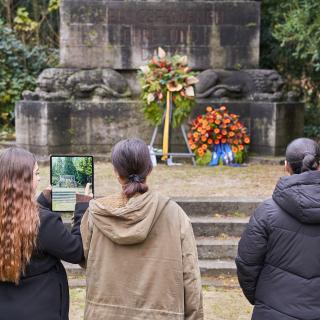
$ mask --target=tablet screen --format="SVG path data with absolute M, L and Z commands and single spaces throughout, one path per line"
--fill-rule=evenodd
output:
M 90 183 L 92 188 L 91 191 L 93 194 L 93 181 L 94 177 L 93 158 L 92 156 L 77 156 L 55 155 L 50 156 L 50 175 L 52 190 L 52 211 L 57 211 L 61 212 L 68 211 L 74 211 L 76 200 L 76 193 L 84 194 L 86 185 Z

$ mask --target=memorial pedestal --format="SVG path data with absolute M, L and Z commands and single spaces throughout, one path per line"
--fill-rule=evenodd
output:
M 139 137 L 149 142 L 154 127 L 146 122 L 142 113 L 139 109 L 140 101 L 136 100 L 127 100 L 121 101 L 105 100 L 100 102 L 84 101 L 74 101 L 70 102 L 62 101 L 51 102 L 37 101 L 20 101 L 16 107 L 16 125 L 17 145 L 28 149 L 38 155 L 45 156 L 54 153 L 85 153 L 109 155 L 113 145 L 121 139 L 132 137 Z M 260 102 L 230 101 L 224 103 L 230 112 L 239 114 L 241 120 L 248 128 L 251 139 L 250 152 L 259 155 L 283 155 L 287 144 L 295 138 L 303 136 L 304 112 L 304 104 L 295 102 Z M 197 100 L 197 105 L 193 111 L 192 118 L 205 112 L 207 106 L 220 106 L 223 102 L 207 99 Z M 172 143 L 173 149 L 185 152 L 184 142 L 178 128 L 173 131 L 174 138 Z M 157 139 L 155 144 L 161 146 L 161 139 Z

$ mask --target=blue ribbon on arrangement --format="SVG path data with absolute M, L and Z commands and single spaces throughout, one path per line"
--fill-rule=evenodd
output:
M 216 145 L 214 145 L 214 146 L 212 154 L 212 159 L 210 163 L 209 162 L 209 166 L 214 166 L 219 165 L 221 159 L 224 165 L 229 165 L 233 162 L 234 158 L 234 155 L 230 146 L 226 143 L 220 143 Z

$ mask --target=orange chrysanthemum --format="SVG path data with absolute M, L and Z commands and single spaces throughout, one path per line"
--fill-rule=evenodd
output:
M 216 109 L 210 106 L 206 106 L 206 113 L 197 117 L 192 123 L 191 131 L 188 135 L 188 139 L 191 149 L 195 152 L 198 157 L 202 157 L 206 154 L 207 150 L 213 150 L 213 144 L 217 145 L 220 143 L 227 143 L 231 146 L 233 153 L 243 152 L 245 149 L 245 144 L 250 144 L 250 139 L 247 134 L 247 131 L 243 124 L 239 120 L 239 116 L 235 114 L 229 114 L 226 107 L 223 105 Z

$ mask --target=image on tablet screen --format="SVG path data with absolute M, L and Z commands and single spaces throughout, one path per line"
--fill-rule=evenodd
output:
M 50 166 L 51 172 L 52 198 L 52 211 L 74 211 L 76 200 L 76 193 L 84 194 L 87 183 L 93 184 L 93 156 L 51 156 Z

